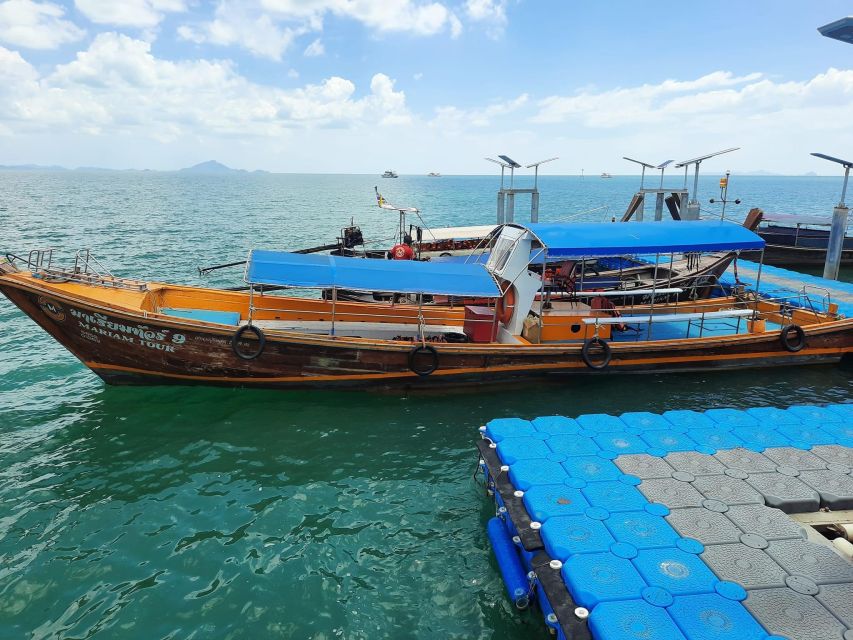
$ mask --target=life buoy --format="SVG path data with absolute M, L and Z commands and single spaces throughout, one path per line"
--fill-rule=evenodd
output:
M 422 377 L 429 376 L 438 368 L 439 358 L 437 350 L 433 347 L 429 345 L 418 345 L 411 350 L 408 355 L 408 362 L 410 370 Z M 427 367 L 416 367 L 416 359 L 420 353 L 425 353 L 430 355 L 431 359 Z
M 237 330 L 232 337 L 231 345 L 235 354 L 242 359 L 247 361 L 255 359 L 261 355 L 265 347 L 265 343 L 266 339 L 264 334 L 261 329 L 253 325 L 244 325 Z M 244 352 L 239 349 L 239 342 L 246 331 L 255 333 L 258 343 L 257 348 L 251 352 Z
M 391 256 L 393 260 L 412 260 L 414 257 L 414 251 L 410 246 L 404 243 L 401 243 L 394 246 L 391 250 Z
M 516 301 L 515 288 L 510 284 L 505 290 L 503 295 L 498 302 L 496 312 L 497 319 L 505 325 L 510 321 L 515 311 Z
M 611 361 L 612 353 L 610 345 L 602 339 L 595 337 L 584 342 L 581 352 L 582 359 L 587 366 L 594 370 L 601 370 L 607 367 Z M 601 347 L 602 353 L 602 360 L 598 361 L 593 360 L 590 351 L 593 346 Z
M 790 324 L 782 327 L 780 334 L 780 340 L 784 348 L 790 352 L 797 352 L 804 348 L 806 343 L 805 331 L 798 325 L 794 324 Z M 791 333 L 793 333 L 794 340 L 790 339 L 792 338 Z

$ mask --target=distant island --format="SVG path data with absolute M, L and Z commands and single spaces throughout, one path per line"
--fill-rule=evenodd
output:
M 170 173 L 211 174 L 267 174 L 271 172 L 263 170 L 248 171 L 243 169 L 234 169 L 214 160 L 209 160 L 192 166 L 173 171 L 160 171 L 148 169 L 114 169 L 92 166 L 82 166 L 71 169 L 62 166 L 54 165 L 21 164 L 17 165 L 0 165 L 0 171 L 26 171 L 59 172 L 75 171 L 80 172 L 147 172 Z
M 261 170 L 256 170 L 251 172 L 241 169 L 233 169 L 215 160 L 209 160 L 186 168 L 180 169 L 178 173 L 209 174 L 229 174 L 240 173 L 245 174 L 247 173 L 264 174 L 269 172 Z

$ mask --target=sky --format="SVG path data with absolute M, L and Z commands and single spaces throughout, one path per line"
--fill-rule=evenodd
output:
M 542 173 L 636 173 L 622 155 L 656 164 L 669 159 L 679 161 L 733 146 L 741 150 L 703 164 L 706 171 L 838 174 L 841 170 L 809 155 L 813 151 L 853 158 L 853 45 L 822 37 L 816 28 L 853 12 L 849 0 L 718 0 L 714 2 L 515 0 L 0 0 L 0 164 L 46 164 L 172 170 L 215 158 L 231 167 L 285 172 L 374 173 L 393 168 L 401 173 L 485 174 L 495 169 L 482 158 L 504 153 L 525 164 L 559 155 Z

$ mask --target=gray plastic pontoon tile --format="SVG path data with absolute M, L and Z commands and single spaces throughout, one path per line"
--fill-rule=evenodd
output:
M 726 513 L 727 517 L 744 532 L 757 534 L 768 540 L 791 538 L 803 539 L 806 535 L 806 531 L 780 510 L 762 505 L 751 504 L 732 506 Z
M 849 467 L 853 467 L 853 448 L 832 444 L 834 445 L 818 445 L 813 447 L 811 452 L 828 463 L 841 464 Z
M 684 482 L 671 478 L 644 480 L 637 488 L 646 496 L 649 501 L 662 503 L 671 509 L 681 507 L 700 506 L 704 497 L 687 482 Z
M 775 447 L 767 448 L 763 453 L 764 456 L 774 461 L 777 465 L 782 466 L 792 467 L 798 470 L 813 470 L 826 468 L 826 463 L 822 459 L 808 451 L 791 447 Z
M 705 545 L 724 543 L 737 543 L 742 532 L 723 514 L 703 508 L 688 507 L 671 510 L 670 514 L 665 519 L 683 536 L 697 539 Z
M 704 497 L 720 500 L 730 505 L 754 503 L 763 504 L 764 500 L 763 496 L 743 480 L 726 476 L 700 476 L 692 483 L 693 487 L 699 491 Z
M 816 597 L 822 604 L 845 624 L 853 630 L 853 583 L 844 583 L 845 584 L 822 585 Z
M 817 511 L 820 503 L 819 495 L 811 488 L 797 478 L 773 472 L 774 473 L 760 473 L 750 474 L 746 481 L 764 496 L 765 502 L 769 506 L 778 508 L 787 513 L 810 512 Z
M 661 478 L 669 478 L 674 470 L 664 459 L 646 454 L 630 454 L 628 455 L 620 455 L 614 462 L 623 472 L 630 475 L 634 475 L 642 479 Z
M 784 586 L 786 574 L 783 568 L 763 550 L 752 548 L 740 543 L 735 544 L 708 545 L 700 556 L 721 579 L 739 583 L 747 589 L 778 587 Z
M 798 478 L 817 491 L 820 496 L 822 505 L 834 510 L 853 509 L 853 477 L 829 470 L 819 470 L 815 471 L 802 471 Z
M 773 462 L 759 453 L 743 448 L 734 448 L 736 449 L 722 450 L 716 452 L 715 457 L 726 466 L 730 468 L 739 469 L 750 473 L 757 472 L 767 472 L 774 471 L 777 465 Z
M 665 460 L 676 470 L 688 472 L 694 475 L 715 475 L 723 474 L 726 468 L 720 461 L 710 455 L 693 451 L 691 452 L 676 452 L 670 453 L 666 456 Z
M 771 543 L 767 550 L 768 554 L 781 566 L 790 573 L 806 576 L 818 584 L 853 582 L 853 564 L 840 556 L 827 546 L 802 540 L 776 540 Z
M 756 618 L 770 633 L 796 640 L 824 640 L 831 639 L 841 640 L 845 630 L 841 624 L 815 597 L 799 594 L 788 587 L 751 591 L 744 604 Z

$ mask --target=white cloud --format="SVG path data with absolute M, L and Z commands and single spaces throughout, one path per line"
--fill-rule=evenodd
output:
M 321 56 L 325 54 L 325 49 L 322 41 L 318 38 L 310 43 L 304 51 L 303 55 L 307 57 L 316 57 Z
M 431 36 L 447 31 L 455 38 L 461 34 L 462 25 L 456 15 L 440 2 L 424 2 L 420 0 L 396 0 L 392 2 L 375 0 L 218 0 L 213 20 L 180 26 L 177 33 L 184 39 L 199 43 L 240 46 L 257 56 L 280 60 L 295 38 L 306 33 L 322 31 L 324 16 L 329 15 L 356 20 L 375 32 L 405 32 L 423 36 Z M 313 42 L 306 51 L 315 51 Z M 93 3 L 100 0 L 79 0 Z
M 308 27 L 282 27 L 267 14 L 255 11 L 249 4 L 239 1 L 223 0 L 217 7 L 212 21 L 202 23 L 194 27 L 185 24 L 178 28 L 178 34 L 181 38 L 197 43 L 208 43 L 225 46 L 236 45 L 243 47 L 256 56 L 280 61 L 284 53 L 293 43 L 296 38 L 308 31 Z
M 737 77 L 729 72 L 717 71 L 693 80 L 684 81 L 666 80 L 656 85 L 646 84 L 634 87 L 597 91 L 593 88 L 583 90 L 572 96 L 551 96 L 539 101 L 540 110 L 533 120 L 540 123 L 580 122 L 591 127 L 614 127 L 660 120 L 680 104 L 680 110 L 689 111 L 708 97 L 708 92 L 715 92 L 728 87 L 745 86 L 734 93 L 746 90 L 762 82 L 762 74 L 755 73 Z
M 0 74 L 11 81 L 0 90 L 0 124 L 19 134 L 65 131 L 117 135 L 131 134 L 166 141 L 187 137 L 250 136 L 280 136 L 293 129 L 316 127 L 358 128 L 362 125 L 401 124 L 410 120 L 403 92 L 394 90 L 394 81 L 382 73 L 373 76 L 369 93 L 359 97 L 354 82 L 336 76 L 295 90 L 285 90 L 251 82 L 239 74 L 230 62 L 199 60 L 174 62 L 153 57 L 148 42 L 113 33 L 102 33 L 70 63 L 57 66 L 54 71 L 42 76 L 16 53 L 0 47 Z
M 488 25 L 488 31 L 489 35 L 496 38 L 502 35 L 507 23 L 506 6 L 508 0 L 467 0 L 465 4 L 465 10 L 466 14 L 472 21 L 484 23 Z
M 435 118 L 429 123 L 434 127 L 446 130 L 465 130 L 472 127 L 479 128 L 485 128 L 491 126 L 495 119 L 515 113 L 528 104 L 529 96 L 525 93 L 513 99 L 494 103 L 482 108 L 462 109 L 452 106 L 440 106 L 435 109 Z
M 434 35 L 447 28 L 454 29 L 453 21 L 455 17 L 445 5 L 439 2 L 423 2 L 411 0 L 261 0 L 262 7 L 286 19 L 303 19 L 312 20 L 316 24 L 327 13 L 356 20 L 371 28 L 381 31 L 411 32 L 420 35 Z
M 0 3 L 0 41 L 13 45 L 33 49 L 54 49 L 64 44 L 77 41 L 85 36 L 85 31 L 68 20 L 63 19 L 65 11 L 62 7 L 51 2 L 35 2 L 31 0 L 8 0 Z
M 91 21 L 100 24 L 144 28 L 151 28 L 157 26 L 168 12 L 182 12 L 187 10 L 183 0 L 75 0 L 75 6 Z

